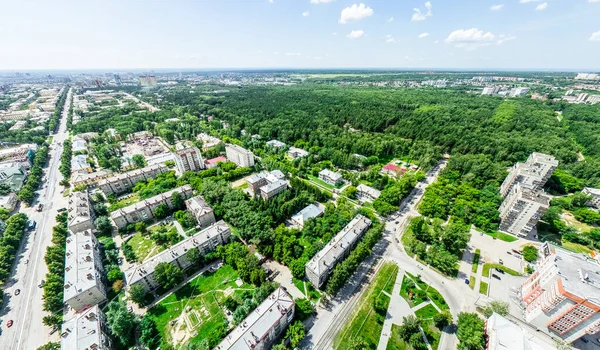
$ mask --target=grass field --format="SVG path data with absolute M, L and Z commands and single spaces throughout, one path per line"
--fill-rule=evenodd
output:
M 412 279 L 411 279 L 406 272 L 402 282 L 400 294 L 407 302 L 411 308 L 420 304 L 426 300 L 416 293 L 417 288 L 410 288 L 413 283 L 411 283 Z M 410 294 L 411 290 L 413 294 L 412 299 L 410 298 Z
M 149 235 L 143 235 L 139 233 L 135 233 L 127 242 L 132 248 L 139 262 L 142 262 L 147 259 L 151 257 L 164 250 L 164 248 L 158 245 L 151 239 Z
M 479 293 L 485 295 L 487 295 L 488 291 L 488 283 L 481 281 L 480 284 Z
M 470 276 L 469 281 L 469 287 L 472 289 L 476 288 L 475 287 L 476 281 L 476 277 L 474 276 Z
M 112 212 L 118 209 L 126 207 L 132 204 L 136 203 L 141 200 L 140 199 L 139 195 L 137 193 L 133 193 L 127 197 L 109 205 L 108 208 L 108 212 Z
M 407 272 L 406 275 L 407 275 L 416 282 L 420 289 L 424 290 L 427 295 L 427 297 L 441 309 L 445 309 L 449 310 L 449 306 L 447 304 L 445 300 L 439 292 L 439 291 L 432 287 L 427 284 L 421 280 L 418 280 L 417 277 Z
M 310 175 L 308 175 L 308 179 L 309 178 L 311 182 L 314 182 L 330 190 L 332 190 L 335 188 L 340 188 L 341 186 L 342 185 L 334 186 L 333 186 L 323 181 L 317 177 Z
M 472 265 L 472 272 L 475 273 L 477 272 L 479 260 L 480 260 L 480 249 L 476 249 L 473 260 Z
M 490 277 L 489 272 L 490 270 L 494 268 L 498 268 L 509 274 L 513 276 L 518 276 L 522 275 L 520 273 L 516 271 L 506 267 L 503 265 L 490 263 L 486 263 L 483 267 L 482 276 L 489 277 Z
M 409 350 L 411 349 L 410 345 L 405 342 L 404 341 L 399 335 L 399 326 L 394 324 L 393 323 L 391 331 L 391 335 L 388 341 L 387 345 L 386 350 Z
M 438 312 L 436 308 L 431 304 L 429 304 L 415 311 L 415 315 L 419 318 L 423 319 L 424 320 L 428 319 L 432 319 Z
M 514 242 L 518 240 L 518 238 L 509 234 L 497 231 L 493 231 L 495 232 L 484 232 L 485 234 L 500 240 L 507 242 Z
M 561 240 L 561 236 L 547 231 L 538 231 L 538 235 L 539 239 L 543 242 L 549 241 L 568 250 L 578 253 L 584 253 L 588 254 L 592 251 L 589 247 L 579 244 L 566 241 L 567 240 Z
M 385 309 L 389 306 L 390 298 L 382 292 L 388 288 L 388 285 L 393 285 L 397 276 L 398 266 L 392 263 L 385 263 L 375 278 L 375 279 L 360 301 L 360 306 L 353 314 L 336 337 L 334 341 L 334 349 L 345 349 L 350 340 L 354 338 L 359 338 L 368 343 L 370 348 L 376 348 L 382 331 L 385 315 L 380 314 L 375 311 L 374 306 L 376 300 L 380 299 L 384 301 Z
M 412 347 L 399 336 L 399 325 L 392 325 L 391 334 L 387 345 L 386 350 L 412 350 Z M 441 331 L 435 327 L 432 321 L 427 320 L 422 322 L 422 327 L 425 334 L 433 350 L 438 350 L 440 337 L 441 337 Z M 439 350 L 445 350 L 444 348 Z

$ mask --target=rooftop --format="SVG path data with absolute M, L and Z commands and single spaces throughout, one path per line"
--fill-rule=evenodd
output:
M 64 284 L 64 300 L 67 301 L 93 287 L 99 284 L 102 285 L 100 271 L 96 269 L 97 264 L 101 264 L 101 261 L 96 261 L 97 255 L 97 242 L 92 232 L 88 230 L 73 234 L 68 237 L 66 241 Z
M 493 313 L 487 321 L 486 328 L 486 333 L 488 336 L 488 349 L 499 350 L 551 350 L 556 349 L 555 347 L 545 343 L 520 327 L 497 313 Z
M 596 196 L 600 196 L 600 189 L 585 187 L 583 190 L 591 194 Z
M 70 195 L 70 198 L 68 204 L 68 225 L 71 226 L 91 219 L 92 215 L 89 198 L 87 192 L 75 192 Z
M 157 164 L 149 165 L 143 168 L 130 171 L 110 177 L 99 182 L 99 185 L 101 185 L 118 181 L 131 177 L 133 177 L 152 172 L 162 169 L 163 171 L 167 171 L 168 167 L 161 163 Z
M 305 222 L 310 219 L 313 218 L 320 216 L 324 211 L 322 208 L 314 204 L 310 204 L 292 217 L 292 220 L 297 221 Z
M 208 213 L 213 211 L 213 210 L 207 203 L 202 196 L 199 195 L 191 198 L 185 201 L 185 203 L 188 209 L 189 209 L 195 213 L 197 212 L 203 214 Z
M 94 349 L 101 346 L 103 335 L 102 336 L 101 324 L 102 312 L 98 306 L 96 305 L 82 312 L 82 313 L 63 323 L 61 337 L 61 349 Z
M 120 216 L 128 213 L 132 213 L 136 212 L 145 207 L 156 203 L 161 202 L 166 199 L 171 198 L 174 193 L 190 192 L 192 191 L 191 185 L 185 185 L 180 187 L 179 187 L 144 200 L 142 201 L 114 211 L 110 215 L 113 219 Z
M 561 276 L 563 288 L 567 291 L 579 297 L 587 299 L 600 307 L 600 264 L 596 261 L 592 259 L 588 259 L 579 254 L 561 249 L 555 249 L 555 254 L 547 257 L 553 259 L 559 275 Z
M 271 146 L 276 148 L 280 148 L 285 147 L 285 143 L 282 142 L 277 140 L 271 140 L 267 142 L 266 141 L 266 145 Z
M 284 180 L 277 180 L 273 182 L 272 182 L 267 185 L 260 188 L 260 191 L 268 194 L 269 193 L 282 187 L 287 186 L 287 182 Z
M 357 190 L 360 192 L 364 192 L 368 194 L 370 196 L 374 198 L 378 198 L 381 194 L 381 192 L 380 191 L 376 189 L 371 187 L 364 184 L 360 184 L 357 186 Z
M 336 181 L 342 178 L 342 175 L 339 173 L 332 171 L 328 169 L 324 169 L 320 171 L 319 174 L 332 179 L 332 180 Z
M 226 144 L 226 148 L 227 147 L 234 150 L 238 152 L 246 153 L 250 153 L 252 152 L 238 145 L 234 144 Z
M 222 156 L 218 156 L 220 157 L 213 158 L 205 161 L 206 164 L 212 164 L 220 162 L 225 162 L 227 161 L 226 157 Z
M 71 169 L 73 172 L 90 168 L 90 166 L 88 162 L 87 161 L 87 155 L 77 155 L 73 157 Z

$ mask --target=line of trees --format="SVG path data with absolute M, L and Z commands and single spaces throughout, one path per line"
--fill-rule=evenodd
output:
M 10 275 L 15 258 L 26 229 L 28 221 L 27 215 L 23 213 L 18 213 L 11 216 L 6 222 L 6 227 L 3 234 L 0 238 L 0 284 L 4 284 L 6 280 Z
M 66 98 L 69 90 L 69 86 L 65 86 L 59 98 L 56 103 L 54 112 L 50 118 L 48 124 L 48 130 L 50 134 L 54 133 L 59 125 L 62 112 L 64 108 Z
M 68 229 L 67 225 L 68 219 L 68 212 L 61 212 L 56 217 L 57 225 L 52 228 L 52 244 L 46 248 L 44 259 L 48 269 L 43 287 L 43 310 L 50 313 L 43 317 L 43 322 L 46 326 L 53 327 L 58 327 L 62 322 L 62 317 L 64 282 L 64 277 L 66 245 L 66 241 L 68 234 Z
M 66 139 L 63 143 L 63 151 L 61 157 L 61 163 L 59 169 L 63 177 L 63 179 L 60 184 L 66 187 L 69 186 L 69 181 L 71 173 L 72 146 L 72 142 L 71 139 Z
M 48 159 L 48 145 L 43 145 L 45 146 L 40 147 L 36 153 L 34 158 L 33 165 L 29 171 L 27 181 L 20 190 L 18 194 L 18 198 L 29 205 L 32 203 L 35 197 L 35 192 L 39 187 L 42 181 L 43 173 L 43 169 L 45 166 Z

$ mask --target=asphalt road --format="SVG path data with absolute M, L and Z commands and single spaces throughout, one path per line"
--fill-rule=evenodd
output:
M 41 280 L 46 278 L 47 269 L 44 259 L 46 249 L 51 243 L 52 227 L 56 225 L 57 208 L 67 207 L 68 198 L 62 196 L 59 183 L 62 179 L 59 169 L 62 147 L 57 144 L 63 142 L 68 136 L 66 129 L 66 117 L 72 93 L 72 89 L 68 94 L 58 132 L 54 135 L 49 154 L 50 159 L 47 168 L 43 170 L 47 180 L 38 191 L 38 198 L 30 208 L 22 206 L 19 211 L 28 215 L 29 219 L 37 221 L 37 227 L 35 231 L 28 232 L 19 252 L 12 276 L 6 285 L 5 291 L 8 295 L 3 308 L 0 312 L 1 327 L 0 344 L 0 349 L 34 349 L 50 341 L 59 341 L 59 332 L 49 335 L 51 329 L 43 325 L 42 319 L 47 313 L 42 310 L 42 302 L 43 290 L 37 286 Z M 44 207 L 42 211 L 38 212 L 34 209 L 38 203 L 42 203 Z M 6 327 L 7 320 L 14 320 L 11 328 Z M 13 295 L 17 289 L 21 289 L 19 295 Z

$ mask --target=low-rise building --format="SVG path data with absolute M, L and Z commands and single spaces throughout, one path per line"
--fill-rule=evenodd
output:
M 126 281 L 129 287 L 136 285 L 140 285 L 144 287 L 146 291 L 150 291 L 158 287 L 158 283 L 154 279 L 154 271 L 157 265 L 161 263 L 169 263 L 174 265 L 183 270 L 191 266 L 192 264 L 186 255 L 189 250 L 196 249 L 203 255 L 215 250 L 217 246 L 222 245 L 228 242 L 231 235 L 230 229 L 224 221 L 220 220 L 209 227 L 178 243 L 166 250 L 161 252 L 140 264 L 136 265 L 125 272 Z
M 275 340 L 284 332 L 286 328 L 293 320 L 295 309 L 295 304 L 293 299 L 281 286 L 270 295 L 233 330 L 225 338 L 214 350 L 263 350 L 270 349 Z
M 287 189 L 288 183 L 287 185 L 287 181 L 283 180 L 277 180 L 275 181 L 270 183 L 260 188 L 260 192 L 261 196 L 264 200 L 268 200 L 272 198 L 281 192 Z
M 160 194 L 142 201 L 112 212 L 110 216 L 116 227 L 120 229 L 126 226 L 137 222 L 149 220 L 154 218 L 154 210 L 160 205 L 164 204 L 170 209 L 174 209 L 172 198 L 175 193 L 179 193 L 183 199 L 187 199 L 191 197 L 193 193 L 193 190 L 190 185 L 185 185 Z
M 216 168 L 218 165 L 218 163 L 225 162 L 227 161 L 226 157 L 222 156 L 218 156 L 220 157 L 213 158 L 205 161 L 205 167 L 208 169 Z
M 519 97 L 524 95 L 528 93 L 531 90 L 527 87 L 517 87 L 512 89 L 511 90 L 509 96 L 512 97 Z
M 496 94 L 500 91 L 500 87 L 498 86 L 489 86 L 483 88 L 482 95 L 492 95 Z
M 78 312 L 85 308 L 99 304 L 107 300 L 105 285 L 102 280 L 103 267 L 98 242 L 91 229 L 74 234 L 72 234 L 67 237 L 65 249 L 64 298 L 65 303 Z
M 75 152 L 83 151 L 87 151 L 87 144 L 85 140 L 81 138 L 74 138 L 72 141 L 72 151 Z
M 310 219 L 318 217 L 322 215 L 325 211 L 319 206 L 314 204 L 310 204 L 292 217 L 291 220 L 293 223 L 301 227 Z
M 342 182 L 342 175 L 339 173 L 332 171 L 328 169 L 324 169 L 319 172 L 319 179 L 333 186 L 336 186 Z
M 205 133 L 200 133 L 196 138 L 202 141 L 202 148 L 203 150 L 207 150 L 216 146 L 221 142 L 221 140 Z
M 486 350 L 556 350 L 555 347 L 542 341 L 541 339 L 535 337 L 530 333 L 516 324 L 510 321 L 506 318 L 494 312 L 486 321 L 485 326 L 485 334 L 487 338 L 487 345 Z
M 201 154 L 199 149 L 196 147 L 188 147 L 179 149 L 174 152 L 176 166 L 180 175 L 187 171 L 197 171 L 201 170 L 205 168 L 204 161 Z
M 226 144 L 226 153 L 228 161 L 234 162 L 237 166 L 242 167 L 249 167 L 254 166 L 254 156 L 252 152 L 234 144 Z
M 93 170 L 87 160 L 87 155 L 80 154 L 82 155 L 77 155 L 72 158 L 71 167 L 71 172 L 73 173 L 80 172 L 84 172 L 91 173 Z
M 248 190 L 251 196 L 261 195 L 263 199 L 268 200 L 287 188 L 287 183 L 285 180 L 285 175 L 279 170 L 274 170 L 270 172 L 263 171 L 246 179 L 248 186 Z
M 549 207 L 551 198 L 542 191 L 530 189 L 519 184 L 517 184 L 507 195 L 499 209 L 500 213 L 500 222 L 499 229 L 504 232 L 523 237 L 528 236 L 544 213 Z
M 110 170 L 104 169 L 90 173 L 84 172 L 80 172 L 76 173 L 71 176 L 71 182 L 73 187 L 84 186 L 88 186 L 93 187 L 99 184 L 102 180 L 112 176 L 113 172 Z
M 8 185 L 13 192 L 18 192 L 22 187 L 24 183 L 27 176 L 26 171 L 21 163 L 15 162 L 10 162 L 6 163 L 0 163 L 0 184 Z
M 309 155 L 309 152 L 306 151 L 302 149 L 298 148 L 291 146 L 288 151 L 288 155 L 293 159 L 301 158 Z
M 282 149 L 286 147 L 285 143 L 282 142 L 277 140 L 271 140 L 267 142 L 266 141 L 266 146 L 275 149 Z
M 105 195 L 115 194 L 119 194 L 127 191 L 134 187 L 139 181 L 144 181 L 155 178 L 157 176 L 162 173 L 168 172 L 169 170 L 167 166 L 163 164 L 153 164 L 155 165 L 150 165 L 143 168 L 116 175 L 100 181 L 98 185 Z
M 202 228 L 208 227 L 209 226 L 216 222 L 213 209 L 209 206 L 202 196 L 199 195 L 191 198 L 185 201 L 187 209 L 191 212 L 196 220 L 197 224 Z
M 88 230 L 94 230 L 95 228 L 93 223 L 94 219 L 94 215 L 93 212 L 87 191 L 82 191 L 80 192 L 74 192 L 69 196 L 68 207 L 68 228 L 71 232 L 76 233 Z
M 61 336 L 61 349 L 68 350 L 109 350 L 113 349 L 113 341 L 110 335 L 111 333 L 107 325 L 105 316 L 101 309 L 96 305 L 75 316 L 69 320 L 65 321 L 62 325 Z
M 582 193 L 591 197 L 591 199 L 585 204 L 592 207 L 593 207 L 597 209 L 600 209 L 600 189 L 585 187 L 582 191 Z
M 8 162 L 12 161 L 16 159 L 21 159 L 24 157 L 28 157 L 29 159 L 33 159 L 35 151 L 38 149 L 38 146 L 34 144 L 23 144 L 18 146 L 4 149 L 0 149 L 0 161 L 4 162 Z
M 1 196 L 0 197 L 0 208 L 3 208 L 10 212 L 12 212 L 16 207 L 18 202 L 18 198 L 14 192 L 12 192 L 7 195 Z
M 406 168 L 390 163 L 389 163 L 384 166 L 383 166 L 381 170 L 381 174 L 393 177 L 397 177 L 403 175 L 407 170 Z
M 372 224 L 371 220 L 360 214 L 351 220 L 349 224 L 343 229 L 320 251 L 309 261 L 306 263 L 305 268 L 307 277 L 314 287 L 320 289 L 326 282 L 336 265 L 350 253 L 360 239 Z
M 380 197 L 381 193 L 380 191 L 364 184 L 360 184 L 356 187 L 357 189 L 357 195 L 358 199 L 364 202 L 371 202 Z

